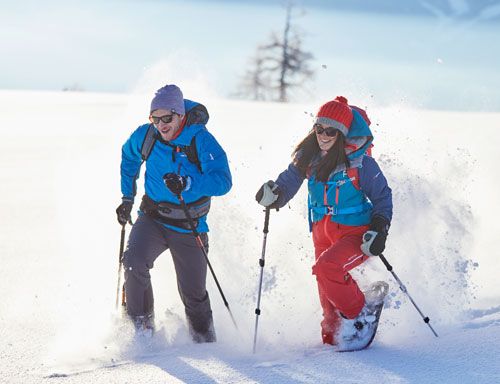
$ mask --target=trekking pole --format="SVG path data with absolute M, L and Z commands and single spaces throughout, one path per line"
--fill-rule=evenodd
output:
M 180 192 L 177 197 L 183 210 L 192 232 L 194 236 L 199 247 L 202 251 L 208 266 L 212 275 L 226 307 L 228 311 L 232 321 L 236 329 L 238 329 L 237 325 L 234 318 L 224 294 L 220 285 L 210 262 L 208 258 L 207 252 L 204 245 L 198 232 L 184 200 Z
M 268 230 L 270 214 L 270 208 L 266 206 L 265 213 L 264 227 L 263 231 L 264 235 L 263 242 L 261 258 L 259 260 L 259 264 L 261 268 L 260 273 L 259 285 L 257 301 L 257 306 L 255 310 L 256 317 L 254 334 L 253 349 L 253 353 L 257 352 L 256 351 L 257 333 L 259 316 L 261 312 L 260 307 L 261 293 L 263 277 L 263 273 L 265 262 L 265 254 L 267 239 Z
M 429 317 L 425 316 L 412 298 L 408 292 L 406 287 L 405 286 L 401 281 L 393 270 L 393 268 L 386 259 L 383 254 L 380 254 L 379 257 L 382 261 L 386 267 L 387 269 L 393 276 L 398 283 L 401 290 L 402 291 L 407 295 L 411 302 L 414 306 L 421 316 L 423 320 L 429 327 L 433 334 L 437 337 L 438 337 L 438 335 L 431 325 Z
M 120 245 L 119 256 L 118 263 L 119 261 L 117 284 L 115 309 L 118 310 L 120 291 L 121 287 L 121 304 L 123 308 L 126 305 L 124 285 L 121 285 L 122 268 L 123 260 L 124 247 L 125 237 L 125 229 L 126 223 L 122 225 L 121 234 Z

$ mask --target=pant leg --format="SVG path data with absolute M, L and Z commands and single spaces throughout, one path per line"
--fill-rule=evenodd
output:
M 126 249 L 124 253 L 125 287 L 127 307 L 127 312 L 131 317 L 148 315 L 154 312 L 154 300 L 150 272 L 157 257 L 167 249 L 167 244 L 163 234 L 163 228 L 157 223 L 149 217 L 145 215 L 140 215 L 134 224 L 131 231 Z
M 180 233 L 174 231 L 168 230 L 168 241 L 172 255 L 177 276 L 177 281 L 179 293 L 182 301 L 185 307 L 185 311 L 191 335 L 195 342 L 211 342 L 216 340 L 214 329 L 212 313 L 209 296 L 206 287 L 207 265 L 204 255 L 195 238 L 192 234 Z M 206 251 L 208 252 L 208 235 L 201 232 L 200 237 L 204 245 Z
M 367 230 L 367 226 L 351 227 L 332 223 L 337 226 L 335 236 L 334 244 L 323 252 L 318 258 L 313 268 L 313 274 L 315 274 L 318 282 L 328 300 L 347 318 L 355 318 L 359 313 L 364 305 L 364 295 L 359 288 L 357 284 L 348 272 L 365 261 L 368 258 L 361 252 L 360 247 L 363 233 Z
M 322 311 L 323 318 L 320 324 L 321 328 L 321 335 L 324 344 L 335 344 L 335 335 L 337 330 L 340 325 L 340 316 L 335 306 L 327 298 L 325 290 L 318 282 L 318 289 L 319 299 L 323 312 Z M 315 260 L 318 260 L 321 254 L 332 245 L 332 240 L 326 235 L 321 227 L 325 223 L 321 221 L 313 224 L 313 239 L 315 251 Z M 329 220 L 329 216 L 325 219 Z

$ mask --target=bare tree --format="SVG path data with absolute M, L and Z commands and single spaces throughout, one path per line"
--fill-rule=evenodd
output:
M 251 62 L 251 66 L 244 76 L 241 88 L 240 95 L 249 97 L 255 100 L 273 100 L 283 102 L 288 102 L 291 89 L 303 87 L 306 81 L 311 79 L 315 74 L 308 64 L 313 58 L 312 54 L 302 49 L 303 42 L 297 30 L 292 24 L 292 3 L 287 4 L 285 26 L 282 35 L 273 32 L 269 43 L 258 46 L 254 57 Z
M 264 62 L 263 58 L 258 54 L 251 59 L 251 69 L 247 70 L 243 78 L 241 86 L 241 91 L 237 94 L 243 97 L 249 97 L 254 100 L 266 100 L 268 97 L 268 87 L 269 77 L 266 73 L 265 75 L 263 69 Z

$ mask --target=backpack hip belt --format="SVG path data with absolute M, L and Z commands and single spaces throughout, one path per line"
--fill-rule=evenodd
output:
M 181 206 L 181 205 L 168 202 L 156 202 L 146 195 L 144 195 L 140 206 L 140 210 L 152 218 L 163 223 L 185 229 L 191 229 L 187 218 Z M 189 213 L 194 222 L 195 228 L 198 224 L 198 220 L 202 217 L 207 215 L 210 209 L 211 201 L 211 197 L 203 197 L 193 202 L 186 204 Z

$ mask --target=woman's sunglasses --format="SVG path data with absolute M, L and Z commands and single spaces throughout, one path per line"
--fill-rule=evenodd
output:
M 314 124 L 313 129 L 315 130 L 316 134 L 320 135 L 324 133 L 328 136 L 331 137 L 332 137 L 336 136 L 339 131 L 336 128 L 330 127 L 323 128 L 322 126 L 318 124 Z
M 174 114 L 175 113 L 170 114 L 161 116 L 150 116 L 149 119 L 153 124 L 159 124 L 160 120 L 161 121 L 164 123 L 168 123 L 172 122 Z

